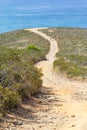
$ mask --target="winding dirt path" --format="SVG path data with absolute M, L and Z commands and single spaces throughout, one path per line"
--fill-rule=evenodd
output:
M 51 91 L 53 95 L 50 95 L 51 100 L 54 100 L 53 102 L 51 101 L 51 104 L 48 106 L 51 107 L 49 112 L 44 113 L 43 115 L 48 115 L 47 119 L 46 117 L 48 123 L 46 124 L 50 125 L 51 120 L 53 123 L 53 128 L 51 125 L 50 129 L 62 130 L 87 130 L 87 83 L 80 82 L 75 81 L 71 81 L 68 79 L 64 77 L 59 76 L 61 75 L 56 75 L 53 70 L 53 62 L 55 59 L 56 58 L 55 55 L 59 50 L 59 49 L 57 45 L 57 41 L 56 40 L 51 38 L 45 34 L 39 31 L 37 30 L 39 29 L 32 29 L 30 30 L 40 35 L 46 39 L 50 42 L 50 51 L 46 57 L 47 57 L 47 61 L 43 61 L 38 64 L 37 63 L 37 67 L 42 69 L 42 73 L 44 74 L 43 79 L 43 86 L 44 86 L 48 87 Z M 46 125 L 45 127 L 45 130 L 48 129 Z M 45 99 L 49 101 L 49 96 L 48 99 Z
M 39 103 L 41 106 L 36 108 L 36 112 L 34 113 L 34 117 L 30 120 L 29 118 L 28 123 L 25 123 L 22 125 L 20 130 L 87 130 L 87 83 L 78 81 L 72 81 L 55 73 L 53 70 L 53 61 L 56 59 L 55 54 L 58 52 L 59 48 L 58 48 L 56 40 L 39 31 L 38 29 L 27 29 L 41 36 L 46 39 L 50 42 L 50 50 L 48 54 L 46 56 L 47 60 L 46 61 L 42 61 L 37 64 L 37 68 L 41 68 L 43 75 L 42 80 L 43 78 L 43 86 L 44 86 L 43 90 L 45 90 L 44 93 L 37 96 L 40 101 Z

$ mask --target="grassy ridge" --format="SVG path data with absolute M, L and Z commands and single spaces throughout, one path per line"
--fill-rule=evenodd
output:
M 55 29 L 42 30 L 46 33 L 54 38 L 58 41 L 59 50 L 59 54 L 58 52 L 57 55 L 58 59 L 54 62 L 54 68 L 57 70 L 55 71 L 59 71 L 68 75 L 66 76 L 70 78 L 82 79 L 87 80 L 87 29 L 82 29 L 66 28 L 53 28 Z
M 36 34 L 34 34 L 34 33 L 27 30 L 17 30 L 19 31 L 15 31 L 6 33 L 0 35 L 0 47 L 8 47 L 12 48 L 21 49 L 21 54 L 26 55 L 26 56 L 28 55 L 24 53 L 28 53 L 29 58 L 27 59 L 31 59 L 32 56 L 33 61 L 37 61 L 45 59 L 45 55 L 48 53 L 49 47 L 49 42 L 40 36 Z M 32 45 L 39 49 L 40 50 L 42 51 L 37 51 L 34 49 L 29 50 L 31 51 L 26 52 L 26 48 L 30 46 L 32 46 Z
M 24 98 L 30 98 L 30 96 L 39 91 L 42 85 L 41 75 L 42 77 L 42 75 L 39 70 L 38 71 L 36 67 L 35 69 L 34 63 L 35 63 L 41 60 L 45 59 L 45 55 L 46 55 L 49 49 L 49 42 L 41 37 L 31 32 L 23 30 L 18 30 L 20 31 L 15 31 L 7 33 L 1 34 L 0 37 L 0 112 L 1 114 L 13 108 L 18 106 Z
M 38 46 L 41 46 L 43 49 L 44 45 L 44 43 L 47 47 L 46 42 L 47 44 L 47 40 L 46 40 L 40 36 L 36 34 L 33 34 L 35 33 L 28 31 L 30 30 L 16 30 L 18 31 L 7 32 L 9 33 L 4 33 L 0 35 L 0 46 L 6 46 L 14 48 L 22 47 L 25 48 L 30 44 L 34 44 Z

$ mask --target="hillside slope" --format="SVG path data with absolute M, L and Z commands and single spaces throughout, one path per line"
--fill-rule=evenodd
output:
M 46 29 L 42 31 L 44 32 L 48 35 L 56 39 L 59 47 L 59 52 L 57 54 L 58 59 L 54 62 L 54 67 L 56 72 L 61 72 L 69 78 L 71 78 L 81 80 L 87 80 L 87 29 L 68 28 L 55 28 L 51 29 Z
M 32 116 L 29 118 L 27 114 L 26 115 L 27 119 L 24 120 L 22 126 L 17 126 L 16 129 L 21 130 L 27 129 L 36 130 L 59 130 L 86 130 L 87 128 L 87 105 L 87 94 L 86 96 L 87 88 L 87 82 L 77 81 L 70 80 L 62 76 L 58 73 L 58 74 L 55 73 L 53 69 L 53 63 L 56 57 L 54 55 L 58 49 L 59 48 L 54 48 L 53 46 L 57 47 L 57 41 L 49 36 L 45 35 L 47 34 L 42 33 L 36 29 L 32 29 L 30 30 L 38 34 L 47 39 L 50 41 L 51 46 L 50 51 L 48 54 L 47 61 L 43 61 L 39 62 L 36 66 L 42 70 L 43 75 L 42 79 L 43 81 L 43 85 L 42 92 L 40 95 L 36 95 L 38 101 L 35 106 L 35 109 L 33 109 Z M 26 108 L 30 107 L 29 105 L 25 105 Z
M 55 56 L 56 52 L 60 51 L 58 47 L 57 46 L 57 41 L 51 37 L 41 32 L 37 29 L 31 29 L 31 31 L 36 33 L 49 41 L 51 46 L 50 45 L 50 50 L 46 58 L 48 59 L 43 61 L 42 61 L 36 64 L 36 67 L 42 70 L 43 76 L 42 75 L 43 84 L 42 93 L 36 95 L 36 98 L 34 103 L 31 101 L 30 103 L 28 100 L 27 104 L 26 104 L 21 105 L 26 109 L 25 114 L 23 110 L 22 113 L 24 113 L 25 117 L 26 118 L 21 117 L 22 122 L 23 121 L 22 125 L 15 125 L 17 126 L 11 125 L 8 127 L 11 129 L 22 130 L 26 129 L 35 130 L 77 130 L 87 130 L 87 86 L 87 82 L 77 81 L 68 79 L 64 76 L 59 73 L 56 74 L 53 69 L 53 63 L 56 58 Z M 20 118 L 18 114 L 15 118 L 15 119 L 20 120 Z M 30 108 L 32 108 L 32 111 L 30 111 Z M 30 31 L 29 28 L 28 31 Z M 29 114 L 28 112 L 29 109 Z
M 49 49 L 49 42 L 41 37 L 29 31 L 21 30 L 17 31 L 15 31 L 7 33 L 1 34 L 0 37 L 0 97 L 1 95 L 0 102 L 0 119 L 2 115 L 14 108 L 17 108 L 25 98 L 30 98 L 31 96 L 32 95 L 39 91 L 42 85 L 41 75 L 42 77 L 42 75 L 39 69 L 38 71 L 34 64 L 46 58 L 45 56 Z

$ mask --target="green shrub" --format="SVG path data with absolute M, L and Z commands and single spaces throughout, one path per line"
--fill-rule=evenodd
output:
M 68 61 L 62 58 L 60 58 L 54 61 L 54 65 L 53 65 L 55 70 L 59 70 L 60 72 L 65 73 L 68 75 L 66 76 L 71 78 L 72 77 L 78 77 L 76 78 L 80 77 L 85 78 L 87 78 L 87 77 L 86 77 L 87 75 L 86 75 L 87 73 L 86 74 L 84 73 L 87 72 L 87 71 L 87 69 L 83 68 L 81 68 L 76 64 L 70 61 Z
M 42 50 L 34 45 L 31 45 L 27 47 L 27 50 L 35 50 L 40 51 Z
M 1 114 L 6 111 L 16 107 L 24 98 L 31 98 L 29 97 L 39 91 L 42 85 L 41 75 L 42 77 L 42 75 L 39 70 L 35 68 L 34 63 L 35 63 L 46 58 L 45 56 L 47 53 L 49 49 L 49 42 L 40 36 L 29 31 L 24 30 L 20 30 L 18 31 L 14 31 L 9 33 L 5 33 L 0 35 L 0 87 L 0 110 Z
M 32 95 L 39 91 L 42 85 L 42 81 L 41 78 L 42 74 L 35 68 L 34 64 L 32 64 L 32 55 L 30 60 L 31 62 L 28 61 L 28 52 L 26 50 L 22 50 L 12 49 L 1 47 L 0 50 L 0 82 L 0 86 L 3 86 L 1 87 L 0 88 L 0 109 L 1 113 L 11 109 L 11 108 L 15 108 L 24 98 L 28 98 Z
M 4 88 L 0 86 L 0 112 L 3 113 L 6 111 L 16 107 L 21 103 L 21 99 L 19 95 L 18 94 L 18 93 L 12 91 L 8 88 Z

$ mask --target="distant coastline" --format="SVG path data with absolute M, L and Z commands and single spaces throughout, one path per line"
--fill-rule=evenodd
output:
M 34 28 L 39 29 L 52 29 L 56 28 L 57 30 L 57 28 L 64 29 L 62 28 L 67 29 L 85 29 L 83 30 L 87 29 L 86 27 L 70 27 L 66 26 L 68 27 L 64 26 L 66 27 L 62 26 L 58 26 L 54 27 L 29 27 L 17 29 L 10 29 L 7 31 L 1 31 L 0 34 L 7 33 L 15 31 L 28 29 L 30 28 L 31 29 L 36 29 Z

